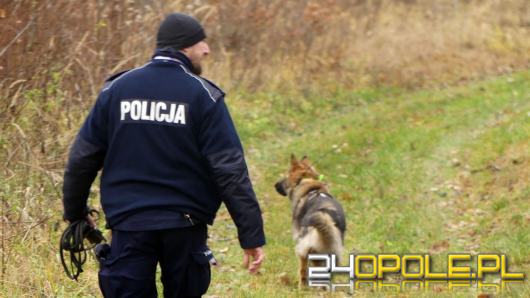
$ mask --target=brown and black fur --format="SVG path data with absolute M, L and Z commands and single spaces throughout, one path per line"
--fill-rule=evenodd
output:
M 292 204 L 292 225 L 293 237 L 296 242 L 295 252 L 300 261 L 300 285 L 307 284 L 307 256 L 311 253 L 336 254 L 337 258 L 340 258 L 343 248 L 343 244 L 345 228 L 345 216 L 342 206 L 329 193 L 327 186 L 321 181 L 319 181 L 319 175 L 313 167 L 307 157 L 302 158 L 299 162 L 293 154 L 291 157 L 291 165 L 287 177 L 282 179 L 275 184 L 276 189 L 281 195 L 288 196 Z

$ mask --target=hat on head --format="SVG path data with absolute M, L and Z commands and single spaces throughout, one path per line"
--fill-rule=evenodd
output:
M 172 13 L 165 18 L 160 25 L 157 35 L 157 48 L 161 49 L 166 48 L 172 48 L 178 50 L 189 47 L 197 43 L 206 38 L 206 35 L 202 26 L 194 17 L 181 13 Z

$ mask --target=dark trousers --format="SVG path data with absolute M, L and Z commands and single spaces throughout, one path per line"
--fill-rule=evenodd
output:
M 113 231 L 110 253 L 105 259 L 100 261 L 99 284 L 104 297 L 157 297 L 157 293 L 155 277 L 157 263 L 160 263 L 162 274 L 161 278 L 164 290 L 164 297 L 199 297 L 207 291 L 210 281 L 211 274 L 208 258 L 204 252 L 208 249 L 206 245 L 207 229 L 206 224 L 201 224 L 190 227 L 150 231 Z

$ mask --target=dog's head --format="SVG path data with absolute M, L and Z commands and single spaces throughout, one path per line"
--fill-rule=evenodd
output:
M 279 180 L 275 185 L 275 187 L 278 193 L 284 196 L 287 196 L 289 192 L 297 186 L 303 179 L 307 178 L 311 179 L 318 180 L 319 176 L 318 172 L 314 168 L 306 155 L 301 160 L 297 160 L 293 153 L 291 159 L 290 168 L 287 174 L 287 176 Z

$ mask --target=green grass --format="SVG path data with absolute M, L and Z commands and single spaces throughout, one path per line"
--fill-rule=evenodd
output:
M 295 94 L 253 93 L 237 92 L 228 95 L 227 101 L 246 150 L 247 163 L 263 210 L 267 240 L 266 250 L 267 258 L 259 275 L 251 276 L 241 267 L 242 253 L 237 240 L 235 226 L 223 207 L 210 231 L 209 244 L 221 265 L 212 269 L 213 279 L 207 295 L 225 297 L 273 297 L 342 296 L 315 289 L 297 289 L 297 264 L 291 232 L 290 205 L 288 199 L 277 194 L 272 185 L 286 172 L 290 154 L 308 155 L 325 178 L 332 192 L 344 206 L 347 219 L 346 252 L 381 253 L 432 253 L 437 269 L 445 268 L 445 255 L 450 252 L 485 252 L 506 253 L 510 261 L 510 270 L 530 273 L 530 179 L 530 71 L 461 86 L 411 92 L 398 89 L 377 89 L 352 92 L 339 89 L 329 95 L 312 90 L 305 97 Z M 64 276 L 57 257 L 56 246 L 63 224 L 59 224 L 60 210 L 57 189 L 46 175 L 36 170 L 14 180 L 6 180 L 0 192 L 8 197 L 19 184 L 32 188 L 42 188 L 52 199 L 51 207 L 42 211 L 58 222 L 50 221 L 25 235 L 11 235 L 7 275 L 0 289 L 0 297 L 40 296 L 73 297 L 88 297 L 99 296 L 96 261 L 89 261 L 79 283 L 71 282 Z M 441 290 L 405 291 L 402 296 L 470 296 L 481 292 L 474 289 L 443 290 L 448 287 L 443 285 Z M 530 296 L 530 282 L 526 282 L 502 293 L 507 296 Z M 383 297 L 386 291 L 355 290 L 356 296 Z M 10 205 L 16 213 L 25 208 L 13 199 Z M 34 201 L 39 206 L 51 199 L 38 197 Z M 25 194 L 18 192 L 12 198 Z
M 415 92 L 396 90 L 377 90 L 355 93 L 338 92 L 332 99 L 314 95 L 301 103 L 278 95 L 259 94 L 229 98 L 229 104 L 245 145 L 254 183 L 264 211 L 266 232 L 268 237 L 267 258 L 262 274 L 257 277 L 249 276 L 239 267 L 241 255 L 236 239 L 224 242 L 210 241 L 223 265 L 215 270 L 209 295 L 253 297 L 323 295 L 316 289 L 297 290 L 297 265 L 290 230 L 290 207 L 287 199 L 276 194 L 272 185 L 287 169 L 290 152 L 313 158 L 335 196 L 342 202 L 347 214 L 347 230 L 345 248 L 352 252 L 383 253 L 432 253 L 442 266 L 447 252 L 504 252 L 510 257 L 512 270 L 528 272 L 530 268 L 529 242 L 530 226 L 528 187 L 495 193 L 490 202 L 479 201 L 481 179 L 491 180 L 496 175 L 512 176 L 512 171 L 470 173 L 475 169 L 483 167 L 503 156 L 508 148 L 527 142 L 530 135 L 528 113 L 530 109 L 530 72 L 464 86 Z M 216 238 L 233 237 L 235 232 L 230 219 L 217 221 L 210 233 Z M 529 294 L 530 288 L 528 283 L 504 294 L 516 296 Z M 474 186 L 460 191 L 461 177 L 466 175 Z M 361 291 L 361 295 L 379 295 L 368 291 Z M 528 158 L 528 152 L 521 152 L 521 158 Z M 437 294 L 451 295 L 452 291 L 443 291 Z M 462 295 L 475 293 L 458 291 Z M 493 232 L 488 226 L 495 225 Z

